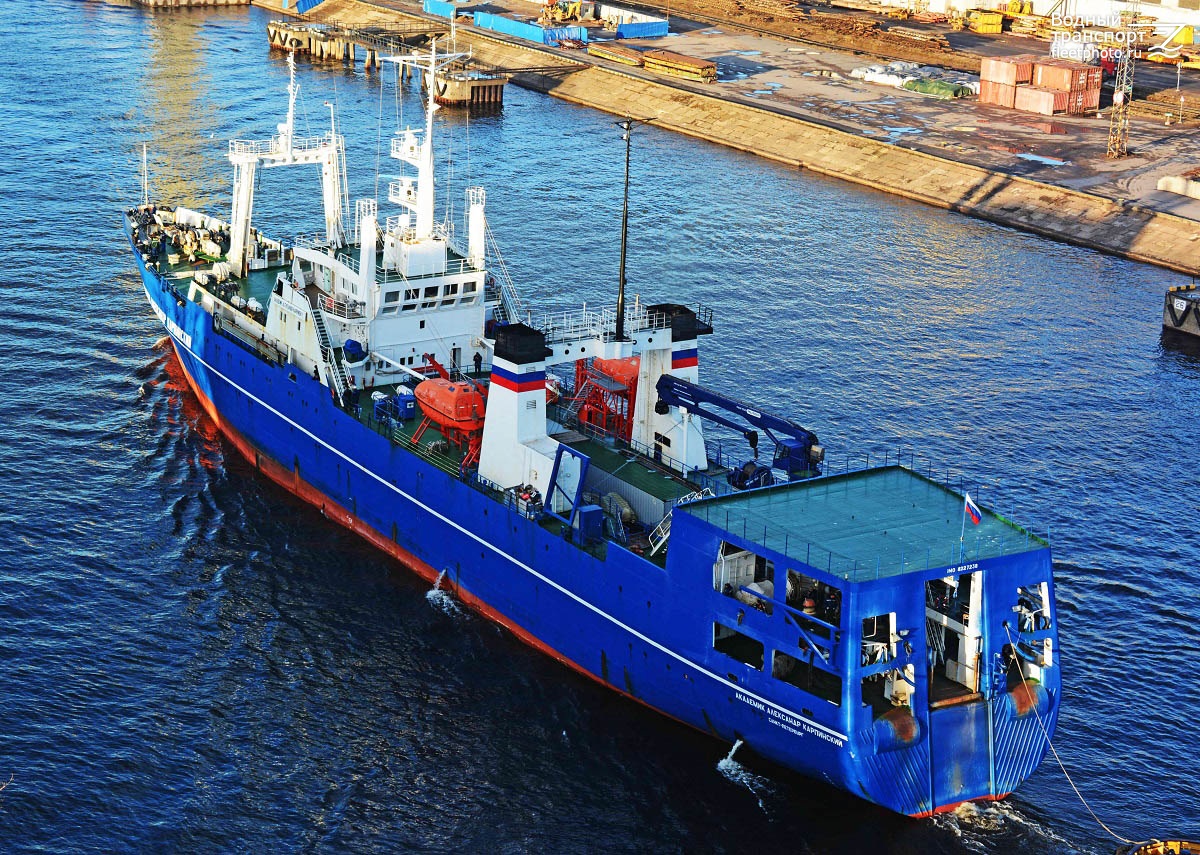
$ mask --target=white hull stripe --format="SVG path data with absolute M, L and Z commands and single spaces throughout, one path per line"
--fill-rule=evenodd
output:
M 173 337 L 177 345 L 181 346 L 213 375 L 218 377 L 263 408 L 301 432 L 380 484 L 461 532 L 470 538 L 581 605 L 666 655 L 710 678 L 791 717 L 798 719 L 838 739 L 847 740 L 845 735 L 755 694 L 740 686 L 732 687 L 725 678 L 710 671 L 650 638 L 530 567 L 469 530 L 422 503 L 382 477 L 313 434 L 304 427 L 273 408 L 210 365 L 189 347 Z M 147 297 L 156 308 L 153 299 L 147 290 Z

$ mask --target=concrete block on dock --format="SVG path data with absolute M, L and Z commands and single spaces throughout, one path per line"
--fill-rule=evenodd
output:
M 1200 199 L 1200 181 L 1181 176 L 1164 176 L 1157 181 L 1157 190 L 1174 193 L 1196 199 Z

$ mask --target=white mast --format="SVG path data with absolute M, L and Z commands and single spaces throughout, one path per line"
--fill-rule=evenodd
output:
M 345 242 L 343 222 L 344 142 L 333 127 L 327 136 L 297 139 L 294 131 L 295 103 L 300 87 L 296 81 L 294 55 L 289 54 L 288 108 L 286 121 L 277 125 L 277 136 L 267 141 L 233 140 L 230 144 L 229 157 L 235 169 L 231 225 L 231 244 L 227 259 L 235 275 L 244 276 L 254 255 L 251 225 L 256 170 L 260 164 L 264 168 L 299 165 L 321 165 L 327 242 L 332 246 L 343 246 Z
M 144 206 L 149 204 L 148 191 L 148 176 L 147 153 L 147 145 L 143 142 L 142 151 L 142 178 L 143 202 Z
M 426 119 L 423 131 L 407 128 L 392 140 L 391 155 L 415 168 L 416 177 L 403 177 L 389 185 L 389 201 L 400 205 L 410 213 L 391 219 L 389 229 L 397 239 L 409 244 L 423 242 L 435 237 L 435 189 L 433 137 L 434 115 L 438 108 L 436 101 L 436 75 L 439 70 L 458 60 L 469 58 L 469 54 L 449 52 L 438 54 L 435 38 L 428 53 L 414 53 L 384 58 L 399 65 L 417 69 L 422 73 L 426 87 Z
M 428 70 L 425 72 L 427 93 L 426 127 L 418 173 L 418 198 L 416 227 L 418 240 L 430 237 L 433 231 L 435 199 L 433 145 L 433 128 L 434 114 L 437 109 L 435 98 L 437 61 L 435 36 L 431 41 Z

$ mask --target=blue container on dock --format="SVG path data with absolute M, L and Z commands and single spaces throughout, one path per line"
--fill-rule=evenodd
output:
M 616 30 L 617 39 L 634 38 L 649 38 L 664 37 L 669 34 L 669 26 L 666 20 L 654 21 L 634 22 L 619 24 Z
M 542 27 L 518 21 L 499 15 L 481 12 L 474 12 L 474 25 L 483 28 L 543 44 L 545 43 L 545 31 Z
M 562 27 L 552 28 L 544 30 L 544 43 L 548 45 L 554 45 L 564 39 L 570 39 L 586 43 L 588 40 L 588 33 L 586 28 L 577 26 L 571 27 Z
M 457 11 L 457 6 L 453 3 L 442 0 L 424 0 L 422 9 L 426 13 L 441 16 L 452 20 L 456 17 Z

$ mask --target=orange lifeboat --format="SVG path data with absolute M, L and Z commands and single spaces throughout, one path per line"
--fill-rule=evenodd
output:
M 416 386 L 415 395 L 425 417 L 440 427 L 455 431 L 470 432 L 480 430 L 484 427 L 485 401 L 478 389 L 465 382 L 455 382 L 445 379 L 438 378 L 423 381 Z
M 640 366 L 640 357 L 633 356 L 628 358 L 611 359 L 596 358 L 593 363 L 593 368 L 608 377 L 625 386 L 631 391 L 636 389 Z

